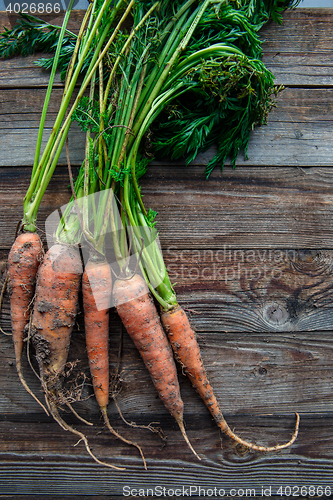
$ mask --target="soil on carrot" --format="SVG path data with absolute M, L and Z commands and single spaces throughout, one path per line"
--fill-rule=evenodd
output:
M 31 333 L 36 354 L 36 358 L 39 364 L 42 363 L 47 364 L 49 361 L 49 357 L 51 353 L 50 348 L 49 342 L 41 335 L 36 332 L 38 332 L 36 328 L 32 326 L 31 331 Z

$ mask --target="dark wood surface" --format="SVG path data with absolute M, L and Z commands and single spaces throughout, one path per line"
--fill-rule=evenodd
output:
M 121 420 L 114 404 L 110 403 L 109 414 L 115 428 L 141 445 L 147 458 L 148 471 L 144 471 L 137 451 L 116 440 L 103 426 L 88 378 L 82 391 L 83 400 L 75 404 L 77 411 L 95 426 L 87 427 L 68 412 L 63 415 L 66 420 L 87 435 L 93 450 L 100 459 L 126 467 L 126 472 L 110 470 L 94 463 L 86 453 L 84 446 L 45 415 L 19 383 L 14 363 L 14 353 L 10 336 L 0 334 L 0 498 L 97 498 L 125 498 L 129 489 L 136 489 L 137 495 L 148 497 L 164 488 L 172 498 L 186 497 L 188 493 L 201 498 L 210 494 L 217 499 L 220 488 L 230 495 L 264 497 L 263 490 L 278 499 L 280 493 L 328 497 L 329 486 L 333 495 L 333 310 L 332 306 L 333 284 L 333 73 L 332 69 L 333 10 L 299 10 L 285 13 L 283 26 L 270 25 L 264 28 L 264 61 L 286 88 L 280 94 L 266 126 L 255 130 L 250 141 L 248 161 L 240 156 L 236 170 L 226 166 L 223 173 L 217 170 L 205 181 L 204 168 L 213 151 L 200 155 L 191 167 L 166 161 L 152 164 L 142 182 L 146 205 L 158 211 L 157 225 L 166 262 L 181 304 L 186 308 L 197 333 L 207 371 L 228 422 L 243 438 L 267 445 L 288 440 L 293 430 L 296 410 L 302 415 L 299 438 L 292 447 L 276 453 L 264 454 L 246 450 L 220 435 L 208 412 L 185 377 L 179 372 L 187 432 L 194 447 L 202 458 L 200 463 L 186 446 L 176 425 L 159 400 L 141 360 L 128 336 L 124 331 L 117 401 L 126 419 L 144 425 L 155 422 L 163 429 L 165 440 L 148 430 L 128 427 Z M 35 66 L 32 57 L 0 61 L 1 156 L 0 161 L 0 274 L 4 276 L 7 256 L 21 212 L 22 200 L 27 187 L 47 75 Z M 44 236 L 46 217 L 69 200 L 68 176 L 63 157 L 46 193 L 38 219 L 39 232 Z M 80 361 L 74 370 L 88 375 L 82 318 L 80 313 L 72 341 L 70 361 Z M 117 363 L 121 324 L 112 310 L 110 329 L 110 362 L 113 371 Z M 78 130 L 73 130 L 70 139 L 70 151 L 74 172 L 81 161 L 83 140 Z M 24 372 L 29 385 L 39 397 L 43 397 L 38 380 L 24 358 Z M 61 84 L 58 80 L 47 123 L 50 128 L 61 94 Z M 8 297 L 5 297 L 0 326 L 10 334 Z M 12 22 L 1 14 L 0 25 Z M 73 29 L 83 13 L 77 13 L 72 25 Z

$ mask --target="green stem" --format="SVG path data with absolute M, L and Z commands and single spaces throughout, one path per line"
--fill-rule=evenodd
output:
M 44 102 L 40 121 L 35 154 L 34 161 L 31 178 L 33 178 L 38 165 L 41 147 L 42 139 L 46 117 L 48 107 L 53 87 L 56 72 L 63 40 L 71 11 L 73 6 L 74 0 L 70 0 L 70 3 L 65 15 L 59 37 L 49 80 L 46 94 Z
M 174 291 L 168 287 L 164 281 L 164 276 L 162 277 L 153 262 L 150 254 L 150 250 L 141 245 L 142 234 L 139 229 L 140 225 L 136 217 L 136 211 L 132 210 L 130 198 L 131 198 L 130 189 L 129 176 L 127 175 L 124 182 L 124 203 L 129 226 L 132 234 L 133 244 L 135 245 L 136 253 L 138 254 L 142 253 L 142 258 L 145 263 L 144 267 L 148 269 L 149 280 L 157 291 L 163 301 L 169 303 L 174 303 L 175 299 Z M 153 242 L 148 246 L 152 245 L 153 249 Z
M 190 55 L 175 68 L 173 73 L 170 75 L 164 88 L 172 86 L 175 81 L 180 78 L 184 76 L 186 72 L 193 68 L 195 64 L 199 64 L 201 61 L 206 60 L 210 58 L 223 57 L 227 57 L 231 55 L 235 55 L 244 57 L 244 53 L 235 47 L 230 46 L 220 43 L 219 43 L 198 51 Z
M 100 117 L 99 135 L 98 150 L 98 175 L 100 179 L 103 177 L 103 138 L 102 133 L 104 129 L 104 124 L 103 101 L 103 94 L 104 90 L 103 85 L 103 61 L 101 60 L 99 64 L 99 95 Z M 100 181 L 100 189 L 102 189 L 102 184 Z
M 154 87 L 151 91 L 141 112 L 139 117 L 137 118 L 135 127 L 133 129 L 134 136 L 136 135 L 146 117 L 147 113 L 153 102 L 155 100 L 169 75 L 172 70 L 174 64 L 189 42 L 195 30 L 211 0 L 204 0 L 200 5 L 196 11 L 191 17 L 191 23 L 183 37 L 177 48 L 173 53 L 168 61 L 165 65 L 163 70 Z
M 128 38 L 122 48 L 114 64 L 109 76 L 109 80 L 105 89 L 109 89 L 116 70 L 120 62 L 123 55 L 127 50 L 135 35 L 156 8 L 160 2 L 153 3 L 153 5 L 143 17 L 140 21 L 132 30 Z M 116 163 L 114 159 L 116 156 L 113 149 L 114 146 L 116 141 L 114 139 L 112 146 L 112 153 L 111 166 Z M 106 103 L 107 94 L 105 94 L 104 100 Z M 122 111 L 122 109 L 118 109 L 119 115 Z M 117 135 L 117 131 L 115 131 L 114 137 L 118 136 Z M 125 90 L 121 88 L 121 92 L 125 92 Z M 118 115 L 118 120 L 120 117 Z M 132 1 L 130 5 L 133 3 Z
M 90 16 L 90 21 L 92 16 L 90 15 L 95 1 L 94 3 L 90 3 L 86 12 L 80 28 L 76 43 L 73 54 L 71 58 L 70 63 L 67 69 L 64 89 L 63 96 L 64 97 L 66 93 L 73 74 L 76 59 L 78 55 L 80 47 L 82 44 L 83 37 L 84 35 L 84 31 L 87 21 Z
M 190 82 L 185 82 L 180 79 L 189 69 L 193 68 L 194 64 L 213 57 L 217 57 L 233 55 L 244 55 L 238 49 L 221 44 L 217 44 L 209 48 L 198 51 L 187 58 L 180 64 L 166 81 L 162 90 L 163 90 L 153 102 L 148 110 L 139 130 L 137 131 L 134 143 L 129 156 L 130 160 L 131 173 L 133 186 L 136 195 L 141 209 L 146 216 L 147 214 L 142 199 L 135 172 L 138 150 L 143 136 L 149 126 L 170 100 L 178 97 L 187 90 L 186 86 L 191 86 Z
M 125 226 L 119 228 L 119 226 L 117 223 L 116 215 L 117 207 L 116 203 L 112 203 L 110 210 L 110 216 L 111 232 L 115 257 L 119 266 L 121 274 L 123 271 L 124 266 L 127 262 L 127 252 L 122 245 L 122 239 L 124 234 L 124 230 Z M 120 242 L 118 235 L 120 230 Z M 115 188 L 113 182 L 112 188 Z M 114 202 L 114 196 L 113 199 Z
M 138 108 L 140 111 L 145 102 L 146 97 L 150 94 L 152 86 L 155 85 L 162 73 L 165 62 L 168 58 L 169 54 L 172 54 L 172 48 L 175 42 L 181 39 L 182 33 L 182 28 L 186 28 L 188 22 L 184 25 L 184 21 L 186 21 L 186 12 L 196 0 L 189 0 L 177 13 L 165 29 L 160 41 L 161 45 L 163 43 L 166 36 L 169 36 L 160 55 L 158 61 L 150 71 L 150 75 L 143 91 L 140 97 Z M 170 34 L 171 27 L 173 27 L 173 29 Z
M 98 15 L 90 34 L 81 58 L 76 68 L 70 83 L 66 94 L 63 99 L 55 122 L 49 139 L 37 168 L 36 168 L 28 190 L 24 199 L 24 222 L 34 224 L 34 220 L 30 220 L 28 213 L 32 213 L 36 207 L 31 211 L 30 208 L 31 201 L 34 197 L 40 201 L 42 197 L 36 196 L 35 189 L 41 174 L 43 177 L 43 181 L 50 180 L 53 170 L 50 175 L 46 172 L 50 167 L 50 163 L 55 167 L 54 162 L 51 163 L 53 155 L 55 152 L 55 144 L 64 144 L 64 141 L 59 136 L 56 142 L 56 138 L 60 127 L 69 104 L 70 99 L 74 89 L 85 58 L 96 33 L 97 29 L 108 6 L 111 0 L 105 0 L 105 1 Z M 59 134 L 61 136 L 66 129 L 68 132 L 71 116 L 76 108 L 79 99 L 77 98 L 75 102 L 75 108 L 72 107 L 71 113 L 67 118 Z M 114 18 L 123 0 L 120 0 L 112 12 L 110 17 Z M 93 72 L 90 72 L 90 79 L 84 83 L 81 88 L 80 99 L 92 76 Z M 38 191 L 41 189 L 44 193 L 47 186 L 43 186 L 39 184 Z M 114 37 L 117 32 L 115 30 Z
M 129 156 L 129 159 L 133 186 L 137 199 L 144 214 L 147 215 L 141 196 L 136 175 L 136 164 L 137 156 L 143 135 L 147 130 L 150 124 L 163 109 L 170 99 L 180 95 L 186 90 L 184 82 L 179 82 L 177 85 L 158 96 L 158 97 L 152 104 L 137 134 Z

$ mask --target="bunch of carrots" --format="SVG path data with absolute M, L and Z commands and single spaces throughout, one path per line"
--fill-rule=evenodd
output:
M 80 436 L 93 459 L 102 464 L 92 453 L 85 435 L 67 424 L 58 411 L 64 403 L 62 386 L 72 330 L 78 309 L 79 294 L 82 289 L 87 352 L 95 395 L 106 425 L 117 437 L 137 447 L 146 465 L 141 447 L 117 434 L 109 420 L 107 410 L 109 402 L 109 309 L 114 305 L 127 331 L 141 355 L 162 402 L 176 421 L 185 440 L 195 455 L 200 459 L 187 438 L 183 420 L 183 403 L 181 398 L 175 360 L 179 363 L 211 413 L 219 428 L 232 439 L 253 450 L 272 451 L 290 446 L 298 436 L 299 416 L 291 439 L 283 444 L 267 447 L 245 441 L 231 430 L 224 418 L 205 371 L 196 337 L 183 308 L 179 305 L 164 262 L 155 227 L 155 211 L 146 209 L 142 198 L 139 182 L 152 158 L 172 152 L 172 158 L 185 158 L 187 165 L 200 152 L 217 143 L 217 153 L 207 167 L 207 176 L 216 165 L 223 165 L 228 156 L 235 165 L 238 152 L 246 149 L 253 125 L 264 123 L 272 105 L 271 95 L 275 91 L 273 77 L 260 60 L 262 46 L 257 32 L 270 17 L 279 21 L 283 9 L 296 3 L 283 0 L 180 0 L 176 1 L 94 0 L 88 8 L 77 36 L 66 29 L 71 9 L 70 5 L 60 29 L 27 16 L 22 17 L 21 25 L 5 33 L 0 43 L 0 55 L 13 55 L 13 40 L 32 39 L 34 46 L 56 52 L 51 59 L 38 62 L 45 67 L 51 67 L 51 75 L 42 115 L 30 185 L 25 197 L 19 233 L 9 254 L 8 281 L 11 305 L 12 328 L 17 370 L 22 383 L 33 396 L 22 374 L 21 361 L 25 334 L 31 340 L 34 347 L 46 403 L 43 407 L 63 428 Z M 69 129 L 74 120 L 79 124 L 86 138 L 85 157 L 75 183 L 68 158 L 72 198 L 54 232 L 54 244 L 45 255 L 36 228 L 38 209 L 66 142 Z M 50 136 L 41 154 L 41 144 L 47 108 L 57 67 L 65 77 L 63 98 Z M 28 50 L 24 44 L 16 43 L 16 51 Z M 82 264 L 80 248 L 89 256 Z M 112 245 L 112 257 L 106 253 L 109 241 Z M 64 402 L 76 414 L 70 402 Z M 75 101 L 70 104 L 75 89 Z

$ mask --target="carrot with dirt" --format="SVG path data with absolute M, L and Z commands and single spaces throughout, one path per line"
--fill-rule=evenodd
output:
M 30 329 L 30 333 L 36 353 L 36 357 L 39 367 L 39 373 L 48 409 L 50 413 L 63 429 L 77 435 L 84 443 L 88 453 L 97 463 L 119 470 L 124 469 L 101 461 L 92 453 L 85 435 L 65 422 L 59 413 L 59 408 L 67 398 L 62 393 L 62 380 L 70 346 L 71 335 L 78 308 L 78 296 L 80 288 L 82 272 L 82 266 L 80 254 L 77 248 L 64 245 L 56 244 L 49 249 L 39 269 L 36 287 L 36 296 Z
M 86 437 L 65 422 L 59 414 L 59 407 L 64 403 L 80 418 L 63 395 L 62 384 L 63 371 L 67 361 L 71 335 L 77 311 L 82 272 L 81 259 L 73 237 L 68 241 L 66 230 L 62 238 L 56 238 L 56 244 L 49 249 L 39 270 L 37 280 L 34 307 L 29 332 L 34 346 L 39 367 L 40 377 L 48 409 L 55 420 L 65 429 L 79 436 L 84 441 L 87 451 L 96 462 L 119 470 L 118 467 L 99 461 L 91 451 Z M 124 5 L 124 0 L 119 0 L 108 13 L 112 0 L 106 0 L 97 8 L 97 2 L 90 4 L 82 24 L 82 28 L 76 38 L 75 50 L 66 77 L 63 98 L 51 134 L 42 154 L 39 159 L 42 128 L 40 130 L 30 185 L 24 200 L 24 209 L 23 226 L 28 231 L 34 231 L 36 227 L 37 212 L 46 189 L 51 179 L 67 136 L 71 122 L 71 117 L 75 110 L 79 96 L 68 112 L 69 101 L 88 53 L 90 58 L 78 95 L 82 94 L 94 77 L 100 60 L 102 59 L 101 48 L 108 35 L 112 41 L 120 27 L 120 22 L 112 33 L 110 29 L 119 11 Z M 103 27 L 103 32 L 96 34 L 107 11 L 109 16 Z M 67 21 L 70 9 L 64 17 Z M 54 66 L 58 66 L 55 57 Z M 61 46 L 61 38 L 57 46 Z
M 82 277 L 82 291 L 84 315 L 86 346 L 90 372 L 95 396 L 105 423 L 110 432 L 125 443 L 136 447 L 140 453 L 146 469 L 146 462 L 141 449 L 137 444 L 123 437 L 111 426 L 107 412 L 109 401 L 109 311 L 111 303 L 112 285 L 111 269 L 105 257 L 104 241 L 108 230 L 109 220 L 108 213 L 111 209 L 114 198 L 113 190 L 109 189 L 99 192 L 99 179 L 94 167 L 93 157 L 95 148 L 91 137 L 94 131 L 90 123 L 86 131 L 85 159 L 82 165 L 77 179 L 74 186 L 69 159 L 67 155 L 72 193 L 72 198 L 64 212 L 55 234 L 56 240 L 65 242 L 69 245 L 81 242 L 84 249 L 89 249 L 89 257 L 86 263 Z M 89 98 L 89 106 L 92 106 L 96 88 L 94 75 L 91 82 Z M 100 94 L 103 90 L 102 73 L 102 62 L 99 67 L 100 82 L 98 88 Z M 91 118 L 91 108 L 87 116 Z
M 56 395 L 59 387 L 60 377 L 67 361 L 71 335 L 78 308 L 78 296 L 81 282 L 82 266 L 80 255 L 78 249 L 64 245 L 56 244 L 50 248 L 46 254 L 38 272 L 36 287 L 36 292 L 30 330 L 32 341 L 35 348 L 41 379 L 47 402 Z
M 21 362 L 24 343 L 25 328 L 29 320 L 30 307 L 32 302 L 35 291 L 35 284 L 37 271 L 43 256 L 43 249 L 41 240 L 37 233 L 20 233 L 11 248 L 8 258 L 8 269 L 7 273 L 10 302 L 12 333 L 12 337 L 14 345 L 15 359 L 18 376 L 22 384 L 27 391 L 41 406 L 48 413 L 44 406 L 32 392 L 28 386 L 23 376 Z
M 299 416 L 296 412 L 296 424 L 294 432 L 291 439 L 284 444 L 271 446 L 263 446 L 254 444 L 244 440 L 234 433 L 226 422 L 220 409 L 212 388 L 209 382 L 202 359 L 200 349 L 194 332 L 190 325 L 187 315 L 181 306 L 178 305 L 167 311 L 165 309 L 161 314 L 161 320 L 169 339 L 175 355 L 176 360 L 180 363 L 185 373 L 211 413 L 219 428 L 229 437 L 238 443 L 253 450 L 267 452 L 277 451 L 291 446 L 297 438 L 299 425 Z
M 165 407 L 175 419 L 187 444 L 198 459 L 200 459 L 190 443 L 185 430 L 183 419 L 183 402 L 181 398 L 176 368 L 170 346 L 162 327 L 158 313 L 150 295 L 148 287 L 144 279 L 140 275 L 136 274 L 128 279 L 117 279 L 113 288 L 113 298 L 118 313 L 129 335 L 133 341 L 141 356 L 152 378 L 153 383 Z
M 165 48 L 161 51 L 159 62 L 147 70 L 146 86 L 139 98 L 139 103 L 132 129 L 133 133 L 128 142 L 127 160 L 123 168 L 124 176 L 121 201 L 127 227 L 140 264 L 141 271 L 147 282 L 151 292 L 165 313 L 172 312 L 184 321 L 162 255 L 157 243 L 157 234 L 154 228 L 154 212 L 145 209 L 137 180 L 144 172 L 145 158 L 142 152 L 142 141 L 150 126 L 153 132 L 149 137 L 156 155 L 161 151 L 166 154 L 172 153 L 172 158 L 185 157 L 187 163 L 194 159 L 197 153 L 206 149 L 213 143 L 217 142 L 218 152 L 207 167 L 208 176 L 216 164 L 223 165 L 227 156 L 231 156 L 234 165 L 240 148 L 246 150 L 250 133 L 255 123 L 264 123 L 272 103 L 270 95 L 274 90 L 273 76 L 259 59 L 261 52 L 260 42 L 257 36 L 259 25 L 268 12 L 264 11 L 255 15 L 258 26 L 250 23 L 244 12 L 222 2 L 217 8 L 204 1 L 200 4 L 188 25 L 186 19 L 181 30 L 170 31 L 169 37 L 164 40 Z M 233 433 L 223 418 L 203 367 L 200 350 L 192 330 L 168 324 L 164 317 L 170 340 L 175 348 L 179 345 L 176 355 L 215 418 L 220 428 L 234 440 L 250 448 L 262 451 L 273 451 L 290 446 L 296 440 L 300 418 L 297 414 L 294 434 L 287 443 L 270 447 L 261 446 L 243 440 Z M 217 27 L 224 23 L 233 23 L 237 33 L 237 47 L 229 41 Z M 211 38 L 203 44 L 201 36 L 204 29 L 210 32 Z M 270 8 L 279 10 L 278 1 Z M 194 355 L 188 356 L 187 343 Z M 175 332 L 171 331 L 171 326 L 175 327 Z
M 36 228 L 35 221 L 27 221 L 23 219 L 19 225 L 22 231 L 16 238 L 12 246 L 8 256 L 8 287 L 10 300 L 12 335 L 14 346 L 16 367 L 20 381 L 29 394 L 42 406 L 44 410 L 48 413 L 44 406 L 32 392 L 28 386 L 23 376 L 21 362 L 24 342 L 25 328 L 29 320 L 29 309 L 34 295 L 36 276 L 39 265 L 43 257 L 43 247 L 39 236 L 36 232 Z M 58 43 L 45 98 L 40 123 L 35 153 L 35 158 L 32 176 L 36 169 L 39 157 L 43 132 L 48 106 L 50 99 L 60 52 L 61 45 L 65 34 L 67 24 L 73 3 L 72 1 L 66 14 L 60 31 Z
M 173 2 L 157 2 L 151 6 L 145 2 L 130 2 L 128 8 L 133 8 L 134 27 L 129 34 L 125 30 L 119 42 L 111 37 L 103 49 L 103 40 L 95 54 L 101 54 L 90 65 L 92 73 L 98 67 L 107 51 L 109 72 L 105 93 L 99 103 L 99 115 L 89 116 L 89 106 L 82 104 L 81 122 L 84 128 L 87 121 L 98 123 L 98 167 L 96 172 L 100 188 L 115 190 L 116 183 L 121 200 L 123 218 L 128 218 L 129 230 L 133 234 L 137 251 L 141 254 L 141 237 L 139 228 L 143 228 L 147 245 L 142 248 L 141 269 L 152 293 L 163 309 L 167 311 L 177 307 L 177 301 L 158 248 L 154 242 L 149 241 L 149 229 L 153 227 L 153 214 L 146 212 L 141 198 L 137 179 L 148 162 L 141 152 L 143 138 L 151 124 L 159 117 L 152 137 L 155 151 L 172 151 L 175 157 L 186 156 L 187 163 L 201 150 L 205 150 L 214 142 L 218 142 L 218 154 L 207 168 L 208 174 L 216 163 L 224 163 L 226 156 L 231 155 L 233 164 L 240 149 L 246 149 L 250 132 L 255 123 L 264 123 L 271 105 L 270 94 L 273 90 L 273 77 L 260 61 L 261 47 L 257 32 L 270 15 L 264 2 L 251 2 L 247 9 L 247 2 L 238 3 L 236 8 L 221 0 L 216 2 L 190 0 L 177 3 L 176 9 Z M 29 194 L 30 198 L 25 215 L 33 219 L 48 181 L 54 169 L 73 114 L 73 106 L 60 129 L 60 123 L 65 114 L 57 118 L 58 136 L 52 132 L 51 142 L 36 170 Z M 123 240 L 114 244 L 121 271 L 124 267 L 121 262 L 126 256 L 126 252 L 118 254 L 118 248 L 126 248 Z M 85 239 L 92 244 L 87 222 L 89 217 L 86 212 L 83 216 L 86 226 Z M 265 3 L 274 6 L 277 14 L 282 5 L 292 2 L 278 1 Z M 80 99 L 89 80 L 87 76 L 76 99 Z M 102 218 L 108 206 L 106 202 L 104 209 L 98 210 Z M 131 274 L 126 270 L 121 283 Z M 73 86 L 69 86 L 65 95 L 66 99 Z M 87 53 L 84 47 L 80 64 Z M 68 99 L 62 110 L 67 110 Z M 100 78 L 101 86 L 105 82 Z M 133 296 L 136 301 L 136 291 Z
M 82 236 L 91 253 L 91 258 L 87 264 L 83 278 L 83 294 L 87 335 L 87 349 L 95 394 L 105 422 L 109 430 L 120 439 L 137 447 L 147 467 L 140 447 L 119 435 L 111 426 L 107 414 L 107 406 L 109 394 L 108 347 L 108 296 L 111 292 L 111 276 L 104 257 L 104 241 L 108 220 L 107 214 L 112 200 L 112 190 L 106 190 L 98 194 L 99 181 L 91 161 L 93 152 L 91 135 L 95 132 L 90 125 L 86 133 L 86 159 L 83 163 L 75 187 L 71 178 L 73 198 L 65 210 L 55 234 L 55 240 L 65 245 L 69 253 L 74 251 L 73 245 L 79 243 Z M 40 286 L 36 291 L 36 300 L 32 324 L 32 338 L 40 365 L 41 378 L 46 395 L 46 399 L 53 417 L 65 428 L 66 424 L 61 419 L 57 408 L 61 403 L 61 376 L 69 347 L 71 327 L 66 329 L 66 317 L 59 318 L 58 304 L 65 296 L 58 298 L 53 306 L 45 305 L 42 298 L 41 306 L 37 296 L 46 292 Z M 109 45 L 119 30 L 122 23 L 129 14 L 133 1 L 127 6 L 123 0 L 119 0 L 116 7 L 114 7 L 103 29 L 103 35 L 95 50 L 99 57 L 90 66 L 76 101 L 80 101 L 80 94 L 90 81 L 90 104 L 94 95 L 96 72 L 98 68 L 100 79 L 99 85 L 100 93 L 103 89 L 103 79 L 102 60 Z M 50 344 L 54 352 L 53 361 L 47 358 L 45 363 L 43 359 L 43 347 L 46 343 L 46 353 Z M 106 0 L 96 11 L 97 20 L 101 20 L 110 1 Z M 47 313 L 48 306 L 50 310 L 50 316 L 46 319 L 43 333 L 39 330 L 40 314 Z M 118 13 L 123 7 L 127 8 L 111 34 L 109 30 Z M 53 170 L 54 162 L 47 161 L 44 176 L 48 176 Z M 71 316 L 75 315 L 73 303 L 66 306 L 66 301 L 62 303 L 67 307 L 67 313 Z M 71 281 L 69 276 L 64 275 L 64 292 L 67 281 L 69 287 L 66 292 L 70 293 Z M 66 126 L 62 125 L 59 135 L 60 141 L 57 152 L 58 153 Z M 107 35 L 110 37 L 108 42 L 100 54 L 101 44 Z M 75 110 L 75 105 L 73 105 L 65 121 L 69 124 L 71 115 Z M 54 321 L 58 321 L 58 328 L 56 332 L 56 339 L 53 335 Z M 95 255 L 102 259 L 101 265 L 96 266 Z M 104 275 L 102 282 L 97 284 L 101 271 Z M 51 262 L 53 249 L 60 245 L 56 245 L 49 250 Z M 56 363 L 59 357 L 63 360 L 60 366 Z M 65 261 L 61 264 L 65 270 L 68 266 Z M 54 361 L 56 369 L 49 371 Z M 71 177 L 69 157 L 67 157 L 68 165 Z M 97 296 L 93 296 L 97 286 Z M 50 281 L 47 286 L 54 286 Z M 56 313 L 57 319 L 51 317 Z M 87 115 L 90 120 L 90 110 Z M 33 211 L 33 204 L 29 213 Z M 102 300 L 102 306 L 98 304 Z
M 112 279 L 110 267 L 106 261 L 93 262 L 90 258 L 84 270 L 82 281 L 82 288 L 86 344 L 87 352 L 95 396 L 100 407 L 105 412 L 109 402 L 109 363 L 107 354 L 109 349 L 109 319 L 110 299 L 112 287 Z
M 79 100 L 79 96 L 68 113 L 69 103 L 79 75 L 83 73 L 84 63 L 88 68 L 85 72 L 79 95 L 83 93 L 94 75 L 97 66 L 102 57 L 101 48 L 107 36 L 114 38 L 120 27 L 119 22 L 115 31 L 110 33 L 110 29 L 118 13 L 124 6 L 124 0 L 119 0 L 110 10 L 111 0 L 106 0 L 97 8 L 97 2 L 90 3 L 77 36 L 66 29 L 73 4 L 71 0 L 65 15 L 62 27 L 57 27 L 37 19 L 34 23 L 32 15 L 28 19 L 22 16 L 22 25 L 6 31 L 3 35 L 0 44 L 0 53 L 6 57 L 11 56 L 18 51 L 26 51 L 25 55 L 39 46 L 39 41 L 49 44 L 52 49 L 56 46 L 55 55 L 51 64 L 51 73 L 41 116 L 30 183 L 23 201 L 23 217 L 21 223 L 22 230 L 34 240 L 37 227 L 37 213 L 45 192 L 54 172 L 71 124 L 71 118 Z M 50 136 L 42 153 L 41 148 L 46 117 L 54 82 L 55 76 L 59 61 L 63 64 L 63 42 L 67 36 L 65 45 L 69 42 L 73 50 L 67 70 L 63 97 Z M 18 349 L 22 342 L 25 330 L 21 329 L 21 340 L 17 341 L 18 337 L 17 326 L 13 325 L 15 332 L 15 350 L 19 376 L 25 388 L 31 393 L 23 378 L 20 362 L 21 354 Z M 15 292 L 11 300 L 11 306 L 15 311 Z M 109 17 L 106 25 L 102 23 L 104 16 L 108 12 Z M 22 286 L 28 289 L 31 284 L 22 282 Z M 28 38 L 27 45 L 21 43 L 25 36 Z M 103 24 L 103 30 L 97 34 L 98 29 Z M 14 242 L 13 253 L 18 245 Z M 38 271 L 36 266 L 30 270 Z M 12 261 L 10 267 L 14 269 Z M 29 281 L 34 280 L 32 275 Z
M 82 287 L 86 344 L 88 358 L 95 396 L 104 419 L 105 424 L 112 434 L 127 444 L 135 446 L 139 451 L 143 460 L 145 469 L 147 469 L 146 462 L 140 446 L 127 439 L 122 436 L 111 426 L 107 412 L 109 401 L 109 358 L 108 354 L 109 348 L 109 313 L 111 301 L 112 285 L 112 279 L 110 267 L 106 260 L 94 255 L 91 255 L 85 268 L 82 279 Z
M 36 220 L 38 205 L 33 217 L 27 216 L 27 210 L 39 189 L 31 194 L 31 184 L 36 181 L 39 186 L 40 180 L 38 172 L 38 166 L 43 134 L 47 111 L 50 100 L 57 67 L 59 60 L 62 43 L 66 32 L 66 28 L 73 4 L 73 0 L 71 0 L 63 21 L 62 27 L 58 29 L 59 36 L 41 116 L 35 152 L 35 156 L 30 185 L 24 200 L 23 218 L 19 225 L 21 232 L 16 238 L 8 256 L 8 284 L 10 299 L 12 333 L 14 346 L 17 371 L 22 384 L 32 397 L 47 411 L 29 388 L 23 376 L 21 363 L 24 340 L 24 330 L 29 320 L 29 310 L 34 294 L 37 270 L 43 258 L 43 247 L 39 236 L 36 232 Z M 8 38 L 10 30 L 5 34 Z
M 56 243 L 48 250 L 38 271 L 34 305 L 29 330 L 29 337 L 34 345 L 36 357 L 39 367 L 39 375 L 44 392 L 47 406 L 52 416 L 62 428 L 80 437 L 83 441 L 89 454 L 97 463 L 119 470 L 124 469 L 101 461 L 92 453 L 86 436 L 65 422 L 58 411 L 64 403 L 79 418 L 86 423 L 73 409 L 63 389 L 63 382 L 73 328 L 78 308 L 83 268 L 78 245 L 82 232 L 89 238 L 90 247 L 94 241 L 98 252 L 103 246 L 103 233 L 97 243 L 88 231 L 81 230 L 81 226 L 73 206 L 73 204 L 79 213 L 81 207 L 92 202 L 91 198 L 86 199 L 81 184 L 82 178 L 84 183 L 90 181 L 89 177 L 79 177 L 74 187 L 74 201 L 68 204 L 55 235 Z M 91 367 L 100 361 L 100 350 L 107 349 L 108 317 L 108 296 L 111 292 L 111 280 L 104 267 L 104 279 L 101 280 L 100 266 L 96 267 L 94 262 L 90 267 L 88 262 L 84 282 L 84 290 L 85 308 L 89 343 L 88 348 Z M 101 346 L 97 341 L 92 330 L 96 325 L 96 304 L 91 304 L 87 298 L 96 285 L 96 299 L 98 307 L 102 307 L 102 313 L 98 311 L 106 331 L 102 332 Z M 94 385 L 99 402 L 104 405 L 109 389 L 97 390 L 100 385 L 93 372 Z M 101 379 L 104 384 L 107 373 L 108 355 L 106 350 L 102 363 L 105 370 L 101 370 Z M 102 227 L 98 226 L 97 232 L 104 229 L 104 218 L 99 218 Z M 101 204 L 109 199 L 108 193 L 101 200 Z M 95 189 L 96 184 L 93 180 L 90 184 L 90 189 Z M 95 369 L 102 368 L 100 363 Z M 112 432 L 119 437 L 118 433 Z

